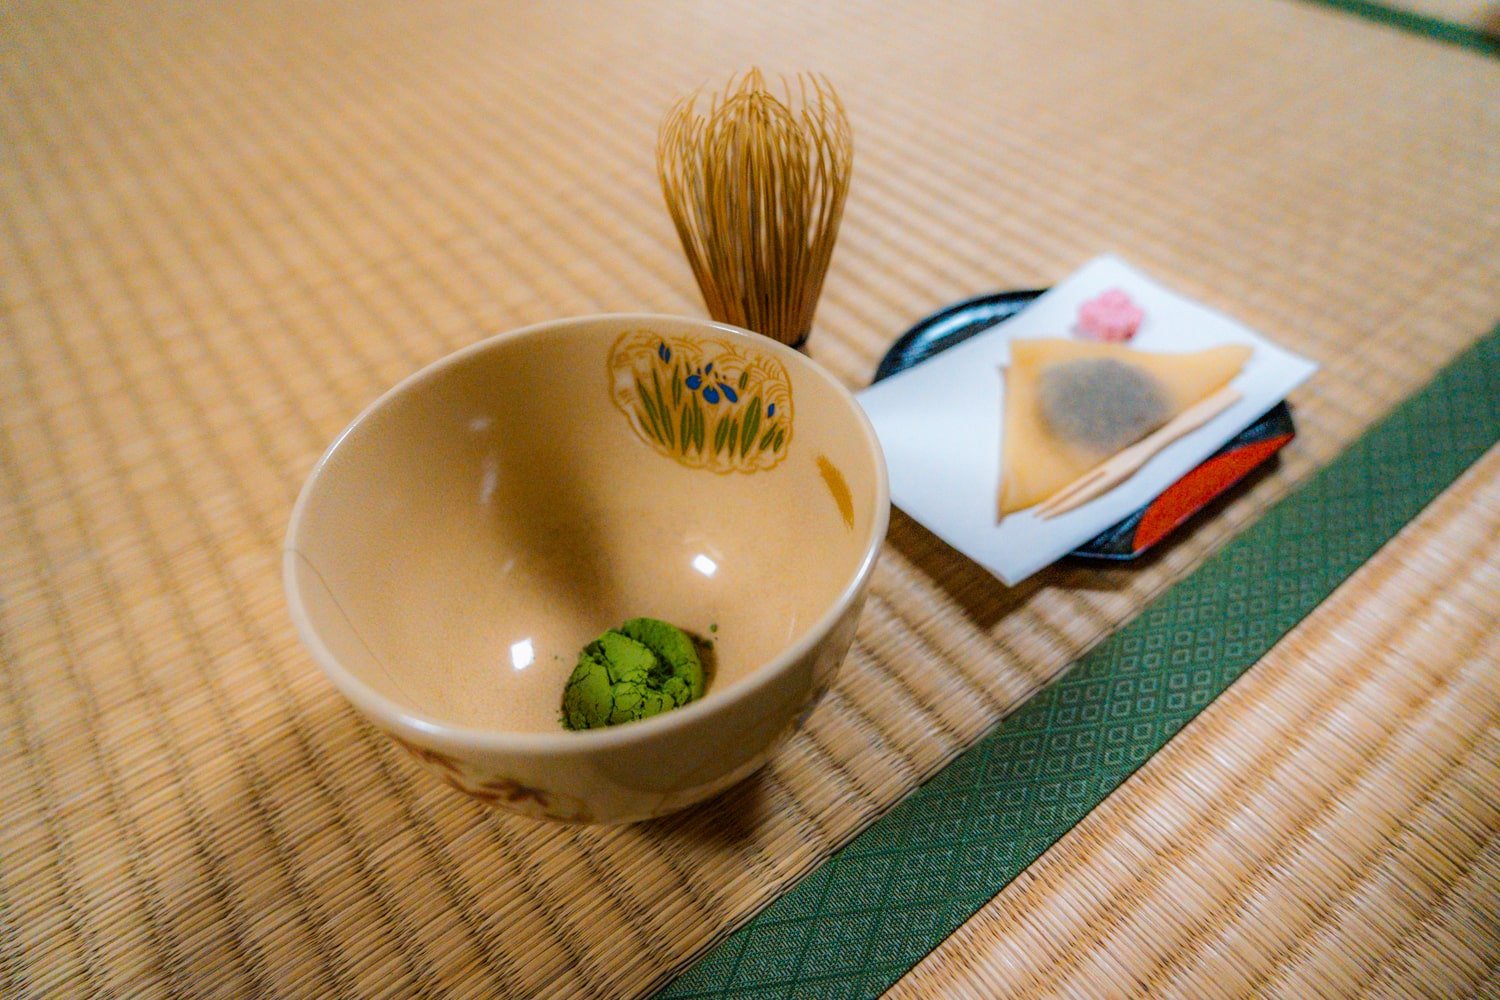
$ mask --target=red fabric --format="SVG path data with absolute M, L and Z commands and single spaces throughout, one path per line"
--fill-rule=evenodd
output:
M 1132 551 L 1140 552 L 1150 547 L 1290 441 L 1294 435 L 1286 434 L 1248 445 L 1208 460 L 1187 474 L 1151 503 L 1144 513 L 1132 540 Z

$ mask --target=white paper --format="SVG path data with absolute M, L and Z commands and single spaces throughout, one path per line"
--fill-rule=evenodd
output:
M 1036 300 L 1016 316 L 927 361 L 861 392 L 858 397 L 876 429 L 888 463 L 893 502 L 917 521 L 1008 584 L 1018 583 L 1150 501 L 1281 400 L 1315 371 L 1317 365 L 1284 349 L 1218 312 L 1169 291 L 1110 255 L 1094 260 Z M 1189 352 L 1235 342 L 1252 345 L 1255 352 L 1231 384 L 1242 393 L 1242 399 L 1202 427 L 1169 445 L 1117 488 L 1065 514 L 1044 521 L 1024 510 L 995 523 L 1002 435 L 1002 367 L 1008 360 L 1008 342 L 1014 338 L 1072 337 L 1080 304 L 1114 287 L 1125 291 L 1146 315 L 1130 347 L 1151 352 Z

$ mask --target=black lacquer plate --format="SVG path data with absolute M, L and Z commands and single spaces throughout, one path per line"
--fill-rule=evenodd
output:
M 1276 452 L 1296 435 L 1288 404 L 1279 403 L 1146 505 L 1075 550 L 1072 555 L 1095 559 L 1130 560 L 1140 556 L 1204 507 L 1244 479 L 1254 469 L 1272 460 Z M 878 382 L 918 364 L 1019 313 L 1046 290 L 1025 290 L 994 293 L 968 298 L 937 311 L 914 325 L 893 344 L 878 366 L 874 381 Z

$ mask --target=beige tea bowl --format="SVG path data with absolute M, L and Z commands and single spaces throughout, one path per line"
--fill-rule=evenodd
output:
M 700 320 L 652 315 L 606 315 L 540 324 L 477 343 L 411 376 L 372 404 L 334 443 L 312 472 L 293 510 L 283 557 L 287 600 L 300 635 L 330 679 L 357 709 L 445 780 L 485 802 L 532 816 L 579 822 L 624 822 L 657 816 L 707 798 L 750 774 L 829 686 L 851 642 L 890 511 L 885 466 L 873 430 L 849 392 L 817 365 L 792 350 L 740 329 Z M 572 732 L 560 724 L 561 694 L 581 647 L 605 630 L 638 615 L 670 621 L 702 640 L 710 678 L 702 699 L 655 717 L 602 729 Z

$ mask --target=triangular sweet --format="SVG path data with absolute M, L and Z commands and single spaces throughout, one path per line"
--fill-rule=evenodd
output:
M 1138 351 L 1122 345 L 1057 339 L 1023 339 L 1010 342 L 1011 363 L 1004 369 L 1005 394 L 999 516 L 1035 505 L 1191 406 L 1230 383 L 1252 354 L 1251 346 L 1229 345 L 1191 353 L 1165 354 Z

